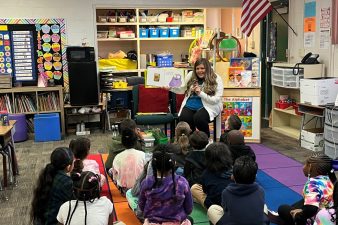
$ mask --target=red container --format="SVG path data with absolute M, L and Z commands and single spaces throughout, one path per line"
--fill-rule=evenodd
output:
M 285 109 L 291 106 L 290 105 L 290 104 L 286 102 L 279 102 L 279 108 L 281 109 Z
M 166 22 L 173 22 L 173 17 L 167 17 L 166 20 Z

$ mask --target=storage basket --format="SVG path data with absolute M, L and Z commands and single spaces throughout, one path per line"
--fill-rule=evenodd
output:
M 335 143 L 335 141 L 338 145 L 338 127 L 333 126 L 328 124 L 325 124 L 324 127 L 324 138 L 329 141 L 333 143 Z
M 180 28 L 178 27 L 170 27 L 169 30 L 169 37 L 179 37 L 180 33 Z
M 140 32 L 139 37 L 142 38 L 148 38 L 149 34 L 149 32 L 148 28 L 140 28 L 139 31 Z
M 338 156 L 338 143 L 333 143 L 325 139 L 325 151 L 324 151 L 326 155 L 333 159 L 336 159 Z
M 173 55 L 156 55 L 156 66 L 159 67 L 172 67 L 173 63 Z
M 303 76 L 301 73 L 298 75 L 294 75 L 293 72 L 293 68 L 289 68 L 285 67 L 286 68 L 278 67 L 272 67 L 271 70 L 271 81 L 273 86 L 276 86 L 288 88 L 299 88 L 300 86 L 300 79 L 304 77 Z
M 149 37 L 151 38 L 155 38 L 159 37 L 159 29 L 157 28 L 149 28 Z

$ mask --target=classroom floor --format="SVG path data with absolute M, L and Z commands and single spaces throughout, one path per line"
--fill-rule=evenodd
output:
M 40 171 L 49 161 L 49 157 L 52 150 L 60 146 L 68 146 L 71 139 L 76 138 L 76 135 L 69 135 L 63 140 L 55 142 L 45 142 L 37 143 L 33 140 L 29 140 L 21 143 L 16 143 L 16 150 L 20 173 L 17 179 L 18 183 L 17 187 L 11 188 L 5 192 L 9 199 L 8 201 L 3 201 L 1 197 L 3 193 L 0 191 L 0 225 L 25 225 L 29 224 L 29 218 L 30 204 L 32 196 L 32 191 L 38 175 Z M 299 147 L 299 142 L 296 140 L 272 131 L 269 127 L 262 129 L 262 144 L 302 163 L 303 163 L 307 156 L 312 152 Z M 111 133 L 107 132 L 106 133 L 96 132 L 90 136 L 92 153 L 107 153 L 107 148 L 111 138 Z

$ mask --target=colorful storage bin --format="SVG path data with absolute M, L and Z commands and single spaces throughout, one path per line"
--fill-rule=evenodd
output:
M 173 55 L 156 55 L 156 66 L 159 67 L 172 67 L 173 65 Z
M 180 33 L 180 28 L 178 27 L 170 27 L 169 30 L 169 36 L 172 37 L 179 37 Z
M 142 38 L 148 38 L 149 36 L 149 29 L 147 28 L 140 28 L 139 31 L 140 32 L 139 37 Z
M 159 30 L 160 37 L 167 38 L 169 37 L 169 29 L 166 27 L 160 27 Z
M 35 140 L 36 142 L 53 141 L 61 140 L 60 120 L 59 113 L 50 113 L 46 114 L 35 114 L 34 117 L 34 124 Z
M 157 28 L 149 28 L 149 37 L 152 38 L 158 38 L 159 36 L 159 29 Z

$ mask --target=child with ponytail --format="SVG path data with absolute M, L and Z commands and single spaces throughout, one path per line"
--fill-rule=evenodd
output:
M 303 169 L 304 175 L 308 177 L 308 179 L 304 186 L 303 191 L 303 199 L 293 204 L 292 206 L 288 205 L 283 205 L 278 208 L 279 219 L 282 219 L 285 224 L 291 225 L 295 224 L 299 225 L 303 225 L 307 224 L 308 220 L 314 221 L 313 220 L 318 211 L 324 208 L 330 208 L 333 204 L 333 192 L 334 184 L 337 180 L 333 169 L 331 164 L 332 160 L 327 156 L 323 153 L 319 152 L 315 152 L 307 159 Z M 269 214 L 270 220 L 275 219 Z
M 57 224 L 56 216 L 58 211 L 60 207 L 63 203 L 72 199 L 73 193 L 73 182 L 69 174 L 72 170 L 74 165 L 74 158 L 73 154 L 71 150 L 65 147 L 60 147 L 55 149 L 52 153 L 50 157 L 50 163 L 41 171 L 34 191 L 31 210 L 31 222 L 35 225 L 53 225 Z
M 76 200 L 72 200 L 64 203 L 61 207 L 57 215 L 57 219 L 59 222 L 59 224 L 66 225 L 73 225 L 77 224 L 90 225 L 113 225 L 113 204 L 106 196 L 100 197 L 101 188 L 100 190 L 100 177 L 99 175 L 89 171 L 86 171 L 81 173 L 73 173 L 72 177 L 74 181 L 74 193 Z
M 189 141 L 189 138 L 191 131 L 189 124 L 186 122 L 182 121 L 177 124 L 177 125 L 175 129 L 175 135 L 173 147 L 174 154 L 173 155 L 175 162 L 176 173 L 180 175 L 184 174 L 183 173 L 185 163 L 185 159 L 191 149 Z
M 175 174 L 174 169 L 174 163 L 167 151 L 170 146 L 160 144 L 154 150 L 152 159 L 153 175 L 148 177 L 141 183 L 141 187 L 138 205 L 141 212 L 142 210 L 145 220 L 143 225 L 155 225 L 160 224 L 164 225 L 168 224 L 173 225 L 191 225 L 190 221 L 187 219 L 189 214 L 192 212 L 193 204 L 192 198 L 188 182 L 184 177 Z

